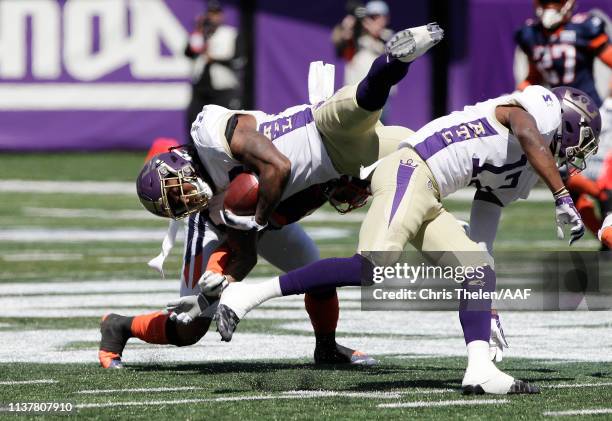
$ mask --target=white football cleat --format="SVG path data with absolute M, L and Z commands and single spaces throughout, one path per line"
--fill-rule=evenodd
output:
M 430 23 L 430 24 L 418 27 L 411 28 L 400 31 L 393 35 L 386 45 L 386 52 L 388 56 L 404 62 L 411 62 L 422 55 L 435 45 L 442 40 L 444 36 L 444 32 L 437 23 Z
M 487 393 L 490 394 L 536 394 L 540 393 L 539 387 L 514 378 L 498 369 L 491 361 L 487 361 L 487 364 L 478 368 L 468 365 L 462 383 L 462 393 L 465 395 L 478 395 Z

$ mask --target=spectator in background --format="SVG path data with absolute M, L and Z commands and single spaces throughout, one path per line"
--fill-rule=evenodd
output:
M 387 27 L 389 20 L 389 7 L 384 1 L 375 0 L 367 2 L 365 6 L 351 0 L 347 4 L 348 15 L 344 17 L 341 23 L 335 26 L 332 33 L 332 38 L 336 51 L 337 56 L 343 58 L 346 62 L 344 77 L 344 85 L 356 84 L 364 78 L 375 59 L 385 52 L 385 45 L 394 32 Z M 380 120 L 384 120 L 384 113 Z
M 521 90 L 531 84 L 544 84 L 550 87 L 570 86 L 581 90 L 594 99 L 599 107 L 602 102 L 596 90 L 593 73 L 593 64 L 596 57 L 612 69 L 612 45 L 606 31 L 606 22 L 608 18 L 600 11 L 574 14 L 576 0 L 535 0 L 535 19 L 530 19 L 515 33 L 515 40 L 522 52 L 527 56 L 529 64 L 528 76 L 517 86 Z
M 220 2 L 216 0 L 208 0 L 206 12 L 202 15 L 198 16 L 195 29 L 190 36 L 185 52 L 186 56 L 194 60 L 194 69 L 192 83 L 192 98 L 187 111 L 187 137 L 189 141 L 191 125 L 205 104 L 213 104 L 232 109 L 241 109 L 241 100 L 238 70 L 243 60 L 237 55 L 238 33 L 236 28 L 224 24 L 224 14 Z

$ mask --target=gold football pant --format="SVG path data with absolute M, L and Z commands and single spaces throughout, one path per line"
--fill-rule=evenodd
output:
M 358 252 L 370 257 L 376 265 L 387 265 L 395 263 L 408 243 L 412 244 L 418 251 L 427 252 L 448 251 L 436 259 L 439 265 L 474 265 L 489 264 L 490 257 L 483 247 L 471 240 L 453 215 L 444 209 L 440 201 L 439 189 L 431 171 L 427 165 L 411 147 L 403 147 L 381 161 L 374 172 L 371 185 L 373 194 L 372 203 L 361 227 L 359 238 Z M 479 252 L 477 253 L 451 253 L 453 252 Z
M 413 134 L 412 130 L 399 126 L 384 126 L 380 121 L 381 110 L 372 112 L 359 107 L 356 100 L 356 85 L 350 85 L 340 89 L 330 98 L 317 107 L 314 113 L 315 124 L 322 136 L 325 147 L 335 168 L 339 173 L 359 177 L 360 166 L 369 166 L 381 158 L 388 155 L 396 150 L 400 142 Z

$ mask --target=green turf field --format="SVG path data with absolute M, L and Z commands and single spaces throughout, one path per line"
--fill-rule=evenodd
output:
M 107 372 L 97 366 L 98 322 L 108 310 L 130 315 L 158 309 L 177 296 L 181 246 L 176 246 L 166 264 L 166 280 L 145 265 L 158 252 L 167 224 L 141 209 L 132 184 L 142 162 L 142 153 L 107 153 L 92 155 L 3 155 L 0 171 L 0 381 L 0 405 L 22 402 L 72 402 L 81 417 L 105 419 L 167 418 L 184 419 L 309 419 L 424 418 L 536 419 L 562 415 L 573 416 L 591 411 L 612 418 L 612 316 L 610 312 L 542 313 L 504 313 L 505 328 L 511 347 L 501 367 L 515 376 L 542 385 L 542 395 L 464 398 L 458 391 L 465 363 L 460 327 L 455 314 L 446 312 L 361 312 L 358 290 L 341 291 L 341 318 L 338 331 L 338 342 L 367 351 L 380 359 L 380 366 L 369 368 L 319 367 L 312 365 L 313 338 L 300 296 L 269 302 L 243 320 L 232 344 L 221 343 L 212 329 L 197 346 L 181 348 L 148 345 L 131 339 L 124 355 L 128 370 Z M 553 204 L 539 201 L 512 204 L 504 213 L 496 245 L 496 250 L 564 250 L 567 246 L 555 238 Z M 326 207 L 304 222 L 304 227 L 316 240 L 324 257 L 353 255 L 359 223 L 358 213 L 341 217 Z M 463 220 L 469 218 L 469 203 L 451 199 L 447 208 Z M 279 273 L 272 265 L 260 260 L 250 279 Z M 598 248 L 595 238 L 589 234 L 578 245 L 587 251 Z M 102 182 L 87 186 L 83 181 Z

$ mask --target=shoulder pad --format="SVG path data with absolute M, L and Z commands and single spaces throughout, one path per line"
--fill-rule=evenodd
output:
M 599 16 L 595 14 L 591 13 L 582 13 L 572 17 L 571 22 L 575 24 L 580 25 L 579 30 L 580 32 L 585 38 L 590 39 L 594 38 L 606 32 L 606 22 Z
M 539 131 L 543 134 L 550 133 L 557 130 L 561 122 L 561 107 L 556 95 L 549 90 L 539 85 L 532 85 L 527 87 L 524 91 L 513 94 L 515 101 L 525 109 L 528 113 L 532 115 L 537 123 Z

